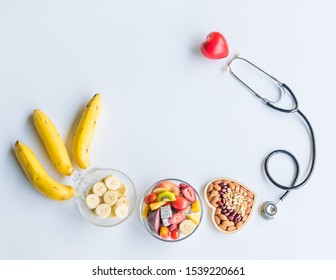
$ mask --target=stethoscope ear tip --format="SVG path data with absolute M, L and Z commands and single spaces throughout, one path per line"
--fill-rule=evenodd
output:
M 265 218 L 268 219 L 274 219 L 276 217 L 278 210 L 278 209 L 275 203 L 270 201 L 267 201 L 260 205 L 259 210 L 260 214 Z
M 231 68 L 231 64 L 235 59 L 239 58 L 239 56 L 240 54 L 238 53 L 234 55 L 228 62 L 226 66 L 225 71 L 230 71 L 231 73 L 231 69 L 230 66 Z

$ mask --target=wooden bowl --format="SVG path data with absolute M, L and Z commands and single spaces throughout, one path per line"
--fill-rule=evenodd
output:
M 217 178 L 209 182 L 204 189 L 204 196 L 206 203 L 211 208 L 211 220 L 216 229 L 223 233 L 227 233 L 228 234 L 237 232 L 245 226 L 251 215 L 255 206 L 256 196 L 254 192 L 242 183 L 232 179 L 223 177 L 221 178 Z M 233 196 L 229 198 L 225 198 L 225 207 L 233 208 L 230 200 L 234 200 L 238 201 L 240 206 L 234 209 L 236 214 L 240 215 L 241 220 L 235 221 L 235 219 L 231 220 L 233 216 L 232 214 L 224 214 L 224 210 L 220 208 L 219 202 L 223 203 L 224 194 L 227 196 Z

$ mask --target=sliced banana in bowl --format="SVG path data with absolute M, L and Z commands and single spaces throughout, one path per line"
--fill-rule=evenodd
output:
M 133 212 L 137 197 L 135 186 L 132 181 L 127 175 L 120 171 L 111 169 L 106 169 L 94 168 L 82 173 L 77 173 L 74 179 L 76 186 L 75 197 L 79 209 L 84 218 L 96 225 L 106 227 L 116 226 L 126 220 Z
M 92 188 L 92 192 L 98 196 L 103 196 L 104 194 L 107 190 L 107 189 L 106 185 L 102 182 L 98 182 L 94 184 Z
M 118 192 L 114 191 L 107 191 L 103 196 L 103 201 L 107 204 L 111 206 L 115 205 L 117 203 L 118 199 Z

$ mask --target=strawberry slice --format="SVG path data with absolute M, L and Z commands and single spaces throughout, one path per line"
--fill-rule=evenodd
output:
M 194 203 L 196 200 L 196 194 L 194 190 L 191 186 L 189 186 L 181 190 L 182 194 L 189 202 Z

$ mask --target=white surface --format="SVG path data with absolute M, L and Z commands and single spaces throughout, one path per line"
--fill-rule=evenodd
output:
M 0 259 L 7 259 L 241 259 L 336 259 L 335 190 L 333 181 L 335 170 L 335 89 L 336 42 L 333 29 L 336 25 L 334 1 L 153 1 L 87 1 L 13 1 L 0 1 L 0 90 L 2 99 L 1 108 L 1 202 Z M 94 93 L 101 92 L 103 108 L 91 151 L 92 166 L 116 168 L 125 172 L 132 178 L 140 195 L 155 181 L 169 177 L 176 177 L 187 181 L 200 191 L 207 182 L 215 177 L 224 176 L 234 178 L 251 187 L 258 195 L 258 205 L 265 200 L 275 200 L 282 192 L 271 185 L 262 174 L 261 164 L 267 153 L 277 148 L 287 148 L 296 155 L 305 171 L 309 157 L 309 142 L 305 128 L 297 117 L 268 109 L 230 76 L 222 71 L 227 60 L 211 61 L 200 56 L 198 46 L 208 33 L 215 30 L 221 31 L 227 37 L 232 54 L 239 52 L 289 85 L 296 94 L 302 110 L 314 125 L 318 146 L 318 158 L 315 173 L 308 185 L 287 198 L 276 221 L 264 221 L 255 210 L 247 226 L 235 235 L 223 235 L 215 230 L 208 219 L 208 208 L 198 232 L 189 239 L 175 244 L 169 244 L 156 240 L 148 234 L 141 224 L 138 211 L 125 223 L 115 228 L 99 228 L 83 220 L 73 200 L 61 203 L 45 199 L 28 183 L 12 152 L 15 140 L 20 139 L 32 148 L 53 177 L 61 179 L 51 164 L 32 124 L 31 116 L 35 107 L 44 110 L 57 126 L 70 148 L 79 113 Z M 289 182 L 290 162 L 285 159 L 274 167 L 283 182 Z

